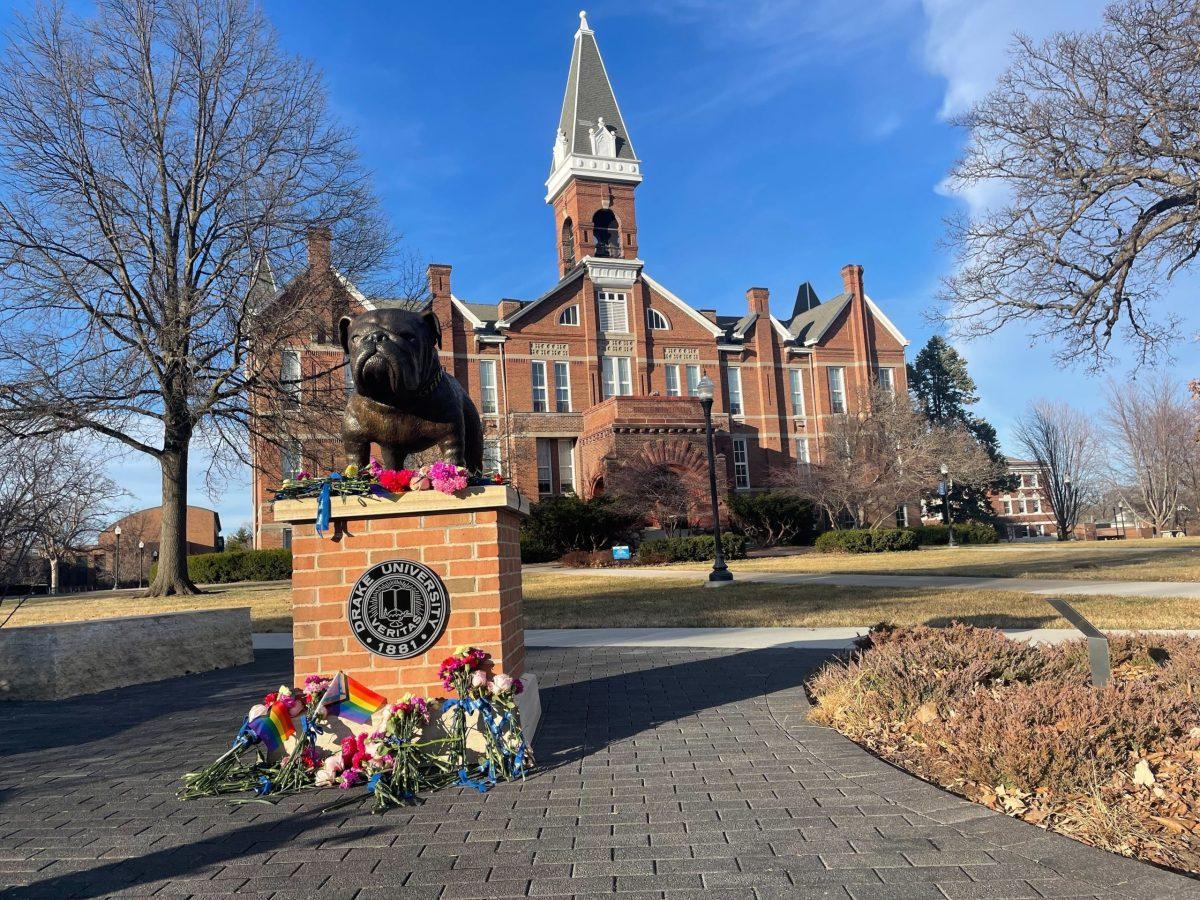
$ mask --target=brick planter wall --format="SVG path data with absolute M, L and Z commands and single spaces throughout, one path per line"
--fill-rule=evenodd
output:
M 316 501 L 278 501 L 274 511 L 275 520 L 293 523 L 293 608 L 294 670 L 297 685 L 309 674 L 331 675 L 340 669 L 392 700 L 407 692 L 437 695 L 445 693 L 436 675 L 440 663 L 456 646 L 473 645 L 493 654 L 496 669 L 519 677 L 524 671 L 524 651 L 519 534 L 520 517 L 528 511 L 528 501 L 506 486 L 467 489 L 463 498 L 428 491 L 405 494 L 395 498 L 333 498 L 333 527 L 323 539 L 315 534 Z M 369 652 L 353 634 L 348 619 L 348 603 L 352 588 L 367 567 L 396 558 L 422 562 L 441 577 L 448 593 L 450 610 L 445 632 L 425 654 L 407 659 L 394 659 Z

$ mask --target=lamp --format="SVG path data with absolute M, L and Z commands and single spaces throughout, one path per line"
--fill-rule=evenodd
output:
M 954 534 L 952 517 L 950 513 L 950 496 L 952 484 L 948 465 L 944 461 L 940 467 L 942 478 L 943 510 L 943 519 L 948 529 L 948 547 L 953 548 L 957 547 Z
M 721 538 L 718 497 L 715 464 L 714 441 L 711 414 L 714 398 L 714 383 L 705 373 L 697 385 L 696 394 L 704 411 L 705 421 L 711 507 L 715 543 L 713 568 L 708 577 L 707 586 L 718 587 L 732 582 L 733 576 L 726 566 Z
M 138 587 L 140 588 L 142 584 L 142 580 L 144 560 L 144 554 L 145 544 L 144 540 L 139 540 L 138 547 L 139 552 L 138 563 Z
M 115 558 L 113 576 L 114 574 L 114 589 L 120 588 L 120 541 L 122 530 L 120 525 L 114 526 L 115 544 Z

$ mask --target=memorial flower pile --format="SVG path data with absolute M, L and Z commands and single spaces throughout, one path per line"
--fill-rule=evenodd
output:
M 275 493 L 275 499 L 310 499 L 325 496 L 364 496 L 389 494 L 400 494 L 411 491 L 435 490 L 450 495 L 460 492 L 470 486 L 483 486 L 508 483 L 500 473 L 473 473 L 448 461 L 440 461 L 415 469 L 387 469 L 374 457 L 366 467 L 350 465 L 340 472 L 317 475 L 302 470 L 293 478 L 284 479 L 281 486 Z
M 313 788 L 333 788 L 345 793 L 327 811 L 373 799 L 376 812 L 417 801 L 420 793 L 458 784 L 484 792 L 499 782 L 524 776 L 534 762 L 522 731 L 516 697 L 524 690 L 520 680 L 504 673 L 493 673 L 491 655 L 474 647 L 459 647 L 443 662 L 439 674 L 447 691 L 457 695 L 443 700 L 408 695 L 391 704 L 341 672 L 330 678 L 311 674 L 300 689 L 279 688 L 251 707 L 229 750 L 203 770 L 185 775 L 181 800 L 252 791 L 256 799 L 268 799 Z M 317 737 L 331 727 L 333 719 L 365 725 L 366 729 L 324 749 Z M 360 696 L 377 698 L 363 709 Z

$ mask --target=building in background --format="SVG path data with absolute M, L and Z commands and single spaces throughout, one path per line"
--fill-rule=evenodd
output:
M 1057 527 L 1046 486 L 1045 473 L 1036 461 L 1010 459 L 1007 474 L 1014 477 L 1016 486 L 1013 490 L 990 492 L 989 497 L 993 511 L 999 521 L 1000 538 L 1010 540 L 1037 538 L 1057 538 Z
M 149 570 L 160 545 L 162 510 L 160 506 L 134 512 L 111 524 L 101 532 L 94 547 L 90 552 L 90 586 L 112 586 L 114 575 L 119 574 L 121 584 L 131 585 L 148 579 Z M 188 555 L 217 552 L 223 549 L 219 516 L 215 510 L 188 505 L 186 515 L 186 551 Z M 119 573 L 117 572 L 118 542 L 120 549 Z M 120 531 L 119 542 L 117 532 L 118 527 Z
M 865 292 L 862 265 L 842 266 L 842 292 L 824 301 L 804 282 L 782 316 L 772 313 L 767 288 L 749 288 L 744 315 L 717 315 L 713 298 L 691 303 L 654 278 L 642 257 L 635 196 L 644 174 L 591 29 L 582 15 L 574 41 L 544 200 L 552 209 L 557 279 L 537 298 L 475 302 L 452 291 L 450 265 L 434 264 L 428 267 L 428 300 L 442 325 L 442 363 L 468 390 L 482 415 L 485 432 L 485 470 L 502 470 L 521 491 L 536 498 L 570 492 L 588 496 L 604 490 L 606 475 L 634 454 L 706 479 L 703 417 L 695 389 L 705 374 L 715 382 L 714 423 L 718 429 L 718 470 L 723 489 L 754 490 L 770 486 L 773 469 L 819 462 L 825 452 L 823 421 L 854 410 L 873 385 L 903 395 L 906 391 L 905 338 Z M 315 230 L 310 237 L 308 270 L 282 290 L 303 290 L 321 305 L 322 326 L 280 360 L 281 371 L 301 375 L 337 370 L 344 362 L 335 327 L 340 315 L 406 301 L 365 297 L 332 267 L 329 231 Z M 257 547 L 290 546 L 290 529 L 271 521 L 272 488 L 302 469 L 324 472 L 344 464 L 334 422 L 325 433 L 313 433 L 283 449 L 258 440 L 253 446 L 253 530 Z

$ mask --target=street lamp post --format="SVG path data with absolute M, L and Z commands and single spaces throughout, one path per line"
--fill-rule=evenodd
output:
M 1064 504 L 1062 519 L 1062 529 L 1061 540 L 1068 540 L 1070 536 L 1068 529 L 1068 525 L 1073 516 L 1074 508 L 1071 477 L 1069 475 L 1065 475 L 1063 480 L 1064 484 L 1064 496 L 1063 500 Z
M 144 552 L 145 544 L 144 540 L 139 540 L 138 547 L 139 552 L 138 559 L 138 587 L 142 587 L 142 583 L 144 568 Z
M 114 527 L 115 541 L 114 583 L 114 589 L 120 588 L 120 542 L 122 531 L 121 527 L 118 525 Z
M 714 565 L 706 584 L 710 587 L 720 587 L 733 581 L 733 575 L 727 568 L 724 558 L 720 527 L 718 496 L 716 476 L 714 442 L 711 414 L 714 398 L 714 384 L 708 376 L 704 374 L 697 386 L 697 396 L 703 408 L 705 420 L 711 506 L 715 543 L 715 556 Z
M 942 476 L 943 504 L 943 519 L 948 528 L 948 545 L 951 549 L 957 547 L 954 535 L 952 517 L 950 514 L 950 494 L 952 485 L 952 481 L 949 476 L 949 469 L 947 463 L 942 463 L 940 468 Z

